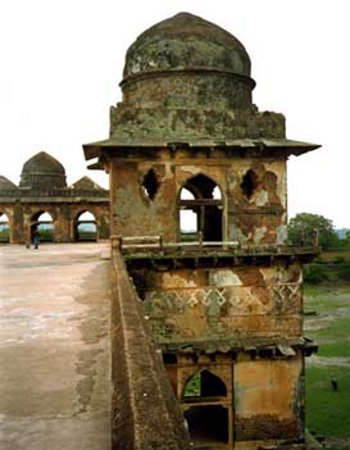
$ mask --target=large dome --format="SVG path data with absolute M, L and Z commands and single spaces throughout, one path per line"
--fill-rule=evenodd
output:
M 66 187 L 66 179 L 65 170 L 61 163 L 45 152 L 40 152 L 32 157 L 24 164 L 21 175 L 20 187 L 40 188 L 44 188 L 48 189 L 53 188 L 59 188 Z
M 173 17 L 158 23 L 141 34 L 128 50 L 121 85 L 123 92 L 123 103 L 126 107 L 159 110 L 158 108 L 195 110 L 249 109 L 252 104 L 251 92 L 256 83 L 250 78 L 250 59 L 243 45 L 227 31 L 197 16 L 187 13 L 179 13 Z
M 141 34 L 128 50 L 123 74 L 124 78 L 141 73 L 169 70 L 181 70 L 198 69 L 224 71 L 250 77 L 250 59 L 243 45 L 233 36 L 228 32 L 214 24 L 194 15 L 187 13 L 179 13 L 173 17 L 156 24 Z

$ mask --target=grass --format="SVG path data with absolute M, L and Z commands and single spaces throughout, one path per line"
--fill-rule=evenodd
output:
M 306 371 L 306 424 L 308 429 L 312 432 L 326 436 L 346 437 L 350 437 L 350 422 L 349 418 L 350 406 L 350 368 L 334 366 L 326 367 L 308 367 Z M 332 391 L 330 384 L 331 378 L 336 378 L 338 382 L 338 391 Z
M 338 341 L 325 343 L 321 344 L 320 347 L 318 354 L 319 356 L 328 357 L 335 357 L 350 358 L 350 339 L 346 340 L 348 341 L 340 345 Z M 349 379 L 350 377 L 350 367 L 349 369 Z M 349 417 L 349 422 L 350 420 L 350 415 Z
M 306 311 L 316 311 L 317 316 L 306 316 L 305 321 L 307 328 L 305 335 L 315 340 L 319 345 L 318 356 L 329 358 L 329 365 L 325 366 L 306 364 L 306 427 L 311 431 L 324 436 L 341 438 L 350 437 L 350 286 L 338 283 L 315 286 L 305 286 L 305 296 L 304 305 Z M 337 364 L 337 359 L 332 360 L 332 358 L 349 358 L 349 366 L 343 367 Z M 332 391 L 330 383 L 331 378 L 337 378 L 339 391 Z

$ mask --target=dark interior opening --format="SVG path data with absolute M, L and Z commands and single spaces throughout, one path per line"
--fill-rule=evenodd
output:
M 150 169 L 144 177 L 143 179 L 142 186 L 144 192 L 149 199 L 152 200 L 154 199 L 159 188 L 159 183 L 157 179 L 157 177 L 153 169 Z
M 173 353 L 163 353 L 163 360 L 164 364 L 177 364 L 178 360 L 177 359 L 177 355 Z
M 243 179 L 241 185 L 240 184 L 243 193 L 248 200 L 251 198 L 258 185 L 258 178 L 256 174 L 253 170 L 249 169 L 243 177 Z
M 228 443 L 228 410 L 222 406 L 218 405 L 207 405 L 205 406 L 194 406 L 185 411 L 184 416 L 187 422 L 189 432 L 191 437 L 197 444 L 222 443 Z

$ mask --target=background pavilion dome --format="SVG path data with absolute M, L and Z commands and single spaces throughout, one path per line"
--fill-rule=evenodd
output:
M 10 180 L 3 176 L 0 176 L 0 191 L 3 190 L 10 190 L 17 189 L 17 186 L 12 182 Z
M 61 163 L 55 159 L 55 158 L 43 151 L 30 158 L 23 166 L 20 183 L 20 187 L 24 187 L 46 189 L 67 187 L 65 170 Z
M 231 72 L 240 75 L 250 77 L 251 62 L 248 53 L 238 39 L 225 30 L 216 25 L 190 13 L 182 12 L 153 26 L 141 34 L 128 50 L 123 74 L 125 78 L 133 75 L 161 70 L 187 70 L 191 69 L 214 70 Z

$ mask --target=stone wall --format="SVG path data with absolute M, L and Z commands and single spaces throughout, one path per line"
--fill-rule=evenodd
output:
M 113 385 L 112 404 L 112 418 L 113 450 L 174 450 L 187 449 L 189 445 L 189 439 L 186 431 L 181 413 L 160 357 L 161 353 L 156 348 L 151 336 L 151 330 L 144 318 L 142 305 L 130 280 L 123 261 L 119 253 L 115 251 L 113 255 L 113 270 L 112 323 L 111 335 L 112 339 L 112 381 Z
M 116 158 L 111 164 L 111 199 L 114 233 L 126 236 L 162 235 L 166 241 L 180 241 L 180 225 L 179 212 L 181 208 L 180 192 L 187 182 L 197 176 L 202 175 L 217 185 L 222 195 L 222 203 L 220 207 L 222 214 L 222 240 L 229 240 L 258 245 L 287 243 L 287 204 L 286 161 L 282 158 L 276 161 L 250 158 L 227 157 L 223 151 L 217 150 L 212 153 L 210 160 L 206 158 L 204 150 L 195 156 L 192 149 L 181 151 L 174 157 L 169 156 L 166 150 L 157 156 L 153 155 L 151 161 L 142 161 L 131 158 L 127 161 Z M 153 171 L 156 182 L 155 192 L 151 199 L 146 195 L 143 183 L 149 172 Z
M 134 271 L 133 275 L 144 300 L 144 307 L 159 342 L 174 342 L 211 341 L 216 339 L 257 340 L 264 338 L 300 337 L 302 330 L 301 306 L 302 298 L 301 284 L 302 278 L 300 265 L 292 263 L 289 267 L 277 263 L 267 267 L 259 266 L 194 269 L 173 269 L 171 273 L 152 270 Z M 138 280 L 143 280 L 142 286 Z

